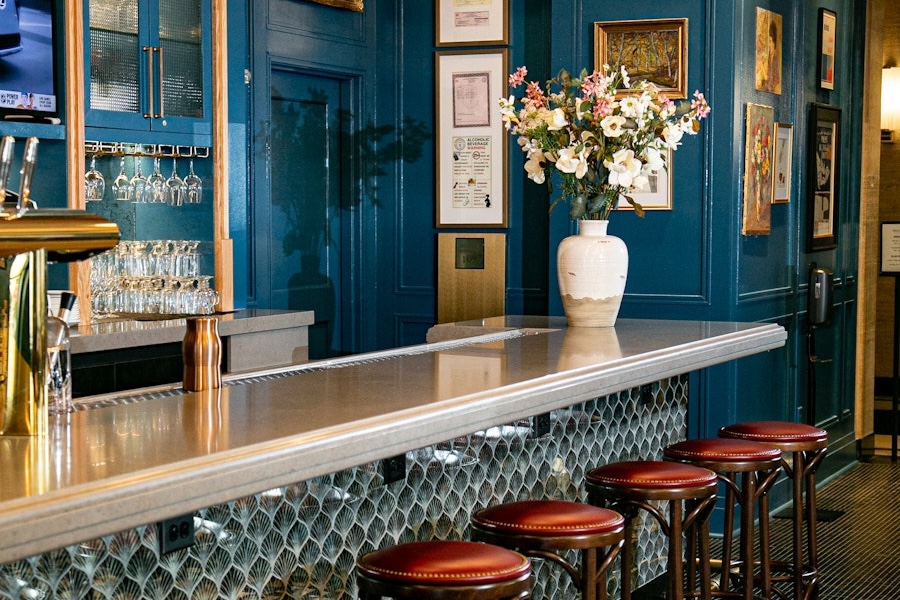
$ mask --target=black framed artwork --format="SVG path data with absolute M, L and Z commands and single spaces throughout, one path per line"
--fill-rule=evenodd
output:
M 839 203 L 839 176 L 840 126 L 841 110 L 835 106 L 813 103 L 810 110 L 809 143 L 809 184 L 807 233 L 808 251 L 814 251 L 831 249 L 837 246 Z

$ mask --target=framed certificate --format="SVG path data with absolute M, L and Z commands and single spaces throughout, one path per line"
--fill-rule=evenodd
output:
M 506 92 L 507 50 L 488 51 L 440 52 L 436 55 L 437 106 L 436 177 L 437 227 L 507 227 L 506 193 L 507 189 L 507 141 L 497 102 Z

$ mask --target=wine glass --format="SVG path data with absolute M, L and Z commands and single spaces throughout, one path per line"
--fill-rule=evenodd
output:
M 154 157 L 154 170 L 147 180 L 146 188 L 147 192 L 147 201 L 151 203 L 166 203 L 168 189 L 166 185 L 166 178 L 160 173 L 160 161 L 159 157 Z
M 97 201 L 102 201 L 105 190 L 105 181 L 102 174 L 96 168 L 96 155 L 92 155 L 90 170 L 85 173 L 85 198 L 86 202 Z
M 194 173 L 193 157 L 189 162 L 189 173 L 184 179 L 184 183 L 186 195 L 185 201 L 188 203 L 197 204 L 201 203 L 203 190 L 203 184 L 201 178 Z
M 173 169 L 172 174 L 166 181 L 166 185 L 168 192 L 168 203 L 172 206 L 182 206 L 185 194 L 185 181 L 177 174 L 177 159 L 173 158 Z
M 146 203 L 148 190 L 147 185 L 147 179 L 143 176 L 140 158 L 135 155 L 134 160 L 136 172 L 130 182 L 133 189 L 132 202 L 137 203 Z
M 125 157 L 123 156 L 120 163 L 120 172 L 114 181 L 112 186 L 114 197 L 117 201 L 127 202 L 132 201 L 134 189 L 125 171 Z

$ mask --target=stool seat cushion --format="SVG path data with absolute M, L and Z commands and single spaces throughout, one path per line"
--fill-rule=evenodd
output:
M 674 489 L 688 487 L 703 487 L 717 482 L 716 473 L 704 468 L 682 463 L 661 461 L 626 461 L 613 463 L 593 469 L 586 474 L 587 480 L 593 484 L 608 487 L 660 489 Z
M 827 445 L 828 435 L 826 430 L 805 424 L 785 421 L 753 421 L 734 424 L 721 428 L 719 433 L 720 437 L 745 439 L 766 443 L 807 443 L 819 445 Z
M 465 541 L 440 541 L 436 540 L 401 544 L 368 553 L 359 559 L 357 566 L 359 572 L 373 579 L 408 584 L 458 586 L 480 585 L 512 580 L 529 575 L 530 563 L 526 557 L 518 553 L 495 545 Z
M 667 447 L 664 451 L 664 455 L 668 458 L 679 460 L 700 461 L 731 462 L 739 463 L 752 462 L 777 461 L 781 458 L 782 452 L 778 448 L 751 440 L 722 438 L 711 438 L 707 439 L 695 439 L 679 442 Z
M 473 517 L 473 522 L 483 529 L 505 533 L 555 536 L 604 534 L 624 529 L 624 518 L 618 512 L 578 502 L 557 500 L 528 500 L 497 505 L 480 510 Z

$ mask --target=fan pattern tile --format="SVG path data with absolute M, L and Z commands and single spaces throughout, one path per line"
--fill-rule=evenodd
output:
M 530 420 L 491 429 L 408 453 L 406 479 L 385 485 L 375 462 L 201 510 L 195 517 L 195 544 L 190 548 L 160 556 L 155 524 L 147 525 L 0 566 L 0 599 L 118 600 L 301 599 L 355 597 L 353 570 L 357 556 L 373 549 L 412 540 L 468 538 L 468 516 L 479 507 L 529 497 L 586 500 L 580 485 L 586 469 L 613 461 L 660 458 L 663 447 L 685 436 L 688 378 L 684 375 L 655 383 L 649 396 L 639 388 L 599 398 L 550 414 L 550 433 L 536 436 Z M 639 585 L 665 572 L 666 541 L 655 526 L 646 521 L 638 531 Z M 549 565 L 536 560 L 536 598 L 570 598 L 576 595 L 568 580 Z M 610 592 L 617 598 L 619 583 L 615 576 L 610 583 Z

